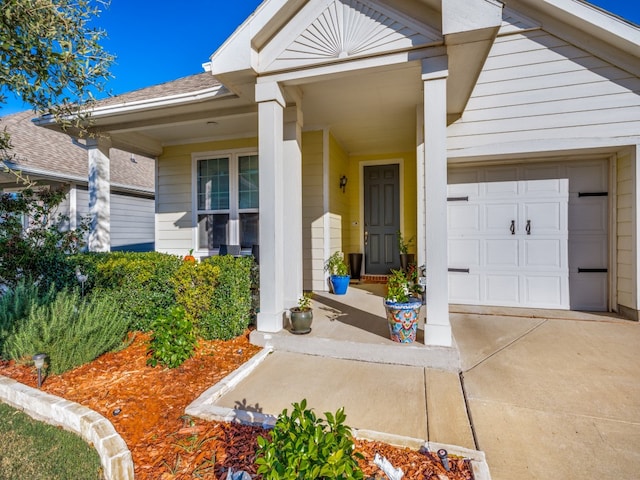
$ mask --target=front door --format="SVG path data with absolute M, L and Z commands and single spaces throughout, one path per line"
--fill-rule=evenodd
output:
M 399 268 L 400 264 L 397 240 L 397 233 L 400 228 L 399 187 L 399 164 L 364 166 L 364 205 L 365 227 L 365 273 L 370 274 L 387 274 L 390 270 Z

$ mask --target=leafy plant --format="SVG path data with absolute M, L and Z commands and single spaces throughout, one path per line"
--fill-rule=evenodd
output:
M 307 311 L 311 310 L 311 300 L 313 296 L 313 292 L 304 292 L 302 296 L 298 299 L 298 303 L 297 307 L 290 308 L 293 311 Z
M 213 292 L 211 307 L 198 324 L 199 334 L 206 339 L 220 339 L 227 340 L 241 335 L 247 328 L 251 319 L 252 305 L 252 268 L 254 261 L 251 257 L 234 257 L 229 255 L 211 257 L 199 263 L 204 264 L 210 263 L 219 269 L 218 282 Z
M 336 251 L 329 257 L 325 263 L 324 270 L 330 274 L 328 275 L 342 276 L 346 276 L 348 273 L 348 269 L 347 265 L 344 260 L 343 252 L 340 251 Z
M 220 275 L 220 268 L 209 262 L 198 263 L 185 261 L 177 270 L 171 280 L 175 290 L 175 295 L 177 303 L 185 309 L 186 315 L 194 324 L 200 328 L 209 311 L 213 308 L 213 301 L 215 289 Z
M 417 273 L 412 273 L 408 274 L 400 269 L 398 270 L 392 270 L 390 275 L 387 280 L 387 293 L 384 299 L 389 302 L 402 303 L 407 303 L 413 296 L 422 293 L 422 286 L 417 283 Z M 409 271 L 412 272 L 416 272 L 416 269 Z
M 76 253 L 84 247 L 84 237 L 88 227 L 85 220 L 77 229 L 68 229 L 69 218 L 58 211 L 60 205 L 67 194 L 63 189 L 37 188 L 35 184 L 18 172 L 14 172 L 19 183 L 25 187 L 18 193 L 1 193 L 0 198 L 0 282 L 14 287 L 21 279 L 30 279 L 46 286 L 55 283 L 60 283 L 65 274 L 70 275 L 67 263 L 68 254 Z M 29 223 L 25 229 L 25 221 Z
M 326 420 L 317 418 L 313 411 L 308 409 L 306 399 L 298 403 L 293 403 L 293 409 L 290 416 L 286 409 L 280 414 L 274 428 L 270 433 L 270 440 L 259 436 L 257 440 L 258 445 L 256 462 L 258 474 L 262 474 L 264 480 L 304 480 L 327 479 L 362 479 L 363 475 L 356 458 L 363 458 L 360 454 L 354 452 L 354 445 L 350 427 L 344 425 L 346 417 L 342 408 L 333 415 L 329 412 L 325 412 Z
M 396 234 L 397 236 L 398 245 L 399 253 L 402 254 L 408 254 L 409 252 L 409 247 L 412 245 L 414 237 L 411 237 L 409 240 L 405 241 L 403 237 L 402 233 L 399 229 Z
M 186 318 L 185 311 L 182 307 L 177 306 L 173 308 L 169 314 L 158 317 L 152 324 L 153 333 L 150 342 L 148 352 L 150 356 L 147 360 L 147 364 L 154 367 L 159 363 L 169 368 L 177 368 L 188 359 L 192 357 L 196 347 L 197 341 L 192 322 Z
M 156 252 L 113 252 L 111 253 L 90 253 L 73 256 L 70 260 L 74 267 L 78 267 L 88 278 L 85 290 L 105 292 L 112 297 L 113 301 L 120 304 L 123 314 L 131 323 L 133 329 L 148 331 L 152 322 L 159 316 L 165 314 L 175 305 L 176 301 L 172 279 L 183 262 L 180 257 Z M 73 278 L 73 284 L 78 285 L 77 279 Z
M 1 352 L 5 339 L 12 333 L 17 322 L 27 316 L 32 309 L 41 305 L 49 303 L 56 296 L 53 287 L 41 294 L 41 288 L 33 282 L 27 282 L 22 278 L 15 287 L 8 290 L 0 297 L 0 350 Z
M 83 301 L 77 289 L 58 292 L 52 302 L 32 308 L 27 316 L 15 324 L 13 332 L 8 336 L 4 346 L 5 354 L 10 358 L 21 360 L 26 357 L 30 359 L 34 353 L 44 353 L 48 355 L 50 368 L 53 373 L 58 374 L 91 361 L 100 355 L 121 345 L 130 325 L 123 317 L 118 306 L 110 297 L 103 295 L 95 295 Z

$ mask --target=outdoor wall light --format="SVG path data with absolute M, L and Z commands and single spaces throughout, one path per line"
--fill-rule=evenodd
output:
M 39 353 L 34 355 L 33 354 L 32 360 L 33 359 L 35 366 L 37 370 L 37 380 L 38 388 L 41 388 L 42 382 L 42 371 L 47 355 L 43 353 Z
M 340 178 L 339 186 L 342 190 L 343 193 L 345 193 L 345 190 L 348 179 L 346 176 L 347 175 L 342 175 Z

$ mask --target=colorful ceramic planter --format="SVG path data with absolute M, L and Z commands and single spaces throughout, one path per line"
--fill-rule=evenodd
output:
M 420 308 L 422 304 L 421 300 L 413 297 L 408 303 L 385 302 L 385 305 L 391 340 L 400 343 L 411 343 L 415 341 L 417 332 Z

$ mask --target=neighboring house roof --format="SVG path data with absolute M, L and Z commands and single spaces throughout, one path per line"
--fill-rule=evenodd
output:
M 95 108 L 105 107 L 106 106 L 128 104 L 141 101 L 197 92 L 211 88 L 221 86 L 220 82 L 208 72 L 203 72 L 174 80 L 107 98 L 96 102 Z
M 13 168 L 20 170 L 33 177 L 41 177 L 86 183 L 88 175 L 88 159 L 86 147 L 66 134 L 38 127 L 31 120 L 36 116 L 32 110 L 18 113 L 0 118 L 0 127 L 6 128 L 11 137 L 12 148 L 5 162 Z M 154 193 L 154 179 L 155 159 L 134 154 L 111 148 L 110 155 L 110 173 L 112 186 L 130 190 L 136 190 L 147 193 Z

